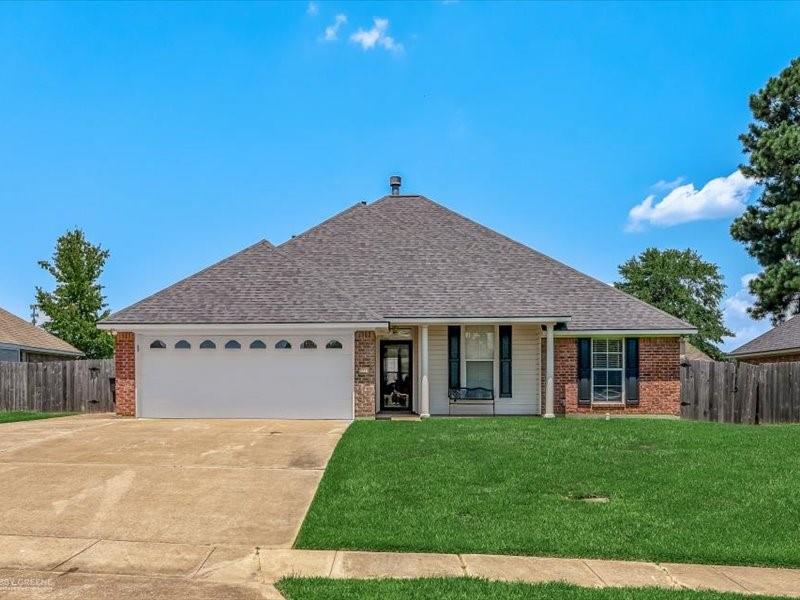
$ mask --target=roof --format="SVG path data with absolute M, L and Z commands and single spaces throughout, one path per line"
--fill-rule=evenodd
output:
M 111 324 L 207 324 L 211 323 L 222 324 L 320 322 L 380 322 L 381 317 L 359 306 L 358 302 L 343 293 L 312 269 L 298 263 L 285 253 L 275 248 L 267 240 L 263 240 L 109 317 L 105 322 Z
M 0 344 L 20 347 L 24 349 L 62 354 L 79 355 L 83 353 L 66 342 L 44 330 L 5 310 L 0 307 Z
M 106 319 L 107 324 L 194 323 L 257 323 L 390 321 L 394 319 L 469 318 L 570 318 L 567 330 L 638 330 L 693 331 L 693 326 L 627 294 L 464 217 L 422 196 L 386 196 L 371 204 L 359 203 L 275 248 L 264 241 Z
M 683 339 L 681 346 L 681 360 L 683 361 L 687 360 L 698 361 L 709 361 L 713 363 L 714 359 L 704 352 L 692 344 L 687 340 Z
M 752 354 L 769 353 L 784 351 L 800 351 L 800 318 L 795 316 L 783 322 L 761 335 L 732 351 L 729 355 L 736 356 L 740 356 Z

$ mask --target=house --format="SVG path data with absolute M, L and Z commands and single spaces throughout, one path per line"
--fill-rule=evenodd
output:
M 44 330 L 5 310 L 0 307 L 0 361 L 17 362 L 40 362 L 58 360 L 67 360 L 80 357 L 83 353 L 66 342 Z
M 800 361 L 800 318 L 793 316 L 756 338 L 729 353 L 732 358 L 750 363 L 787 362 L 793 362 Z
M 682 363 L 686 361 L 698 361 L 713 362 L 714 359 L 685 339 L 681 339 L 681 344 L 680 359 Z
M 146 417 L 238 417 L 348 419 L 397 412 L 431 415 L 465 414 L 542 415 L 599 411 L 678 414 L 680 336 L 696 332 L 689 324 L 419 195 L 400 194 L 400 177 L 392 177 L 391 194 L 371 203 L 361 202 L 276 247 L 264 240 L 115 314 L 100 325 L 116 334 L 117 412 Z

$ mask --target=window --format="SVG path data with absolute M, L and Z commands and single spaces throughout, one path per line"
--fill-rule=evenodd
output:
M 236 340 L 230 340 L 224 345 L 225 349 L 241 349 L 241 344 Z
M 266 344 L 261 340 L 254 340 L 254 341 L 250 343 L 249 348 L 252 349 L 266 349 Z
M 175 343 L 175 349 L 189 349 L 191 348 L 191 344 L 186 340 L 179 340 L 179 341 Z
M 291 349 L 291 345 L 286 339 L 278 341 L 275 345 L 275 349 Z
M 166 345 L 163 341 L 159 340 L 154 340 L 150 345 L 151 350 L 152 349 L 165 349 Z
M 326 349 L 342 349 L 342 345 L 340 341 L 334 339 L 327 342 L 326 347 Z
M 623 346 L 622 339 L 592 339 L 592 400 L 596 402 L 621 402 L 623 398 L 622 390 L 623 370 Z
M 20 362 L 20 352 L 18 349 L 6 348 L 0 348 L 0 361 Z
M 500 362 L 499 369 L 500 385 L 499 396 L 502 398 L 512 398 L 512 325 L 499 326 L 499 356 Z
M 494 326 L 467 326 L 465 330 L 464 338 L 465 354 L 466 388 L 479 388 L 493 389 L 494 360 Z
M 216 345 L 213 341 L 209 340 L 205 340 L 200 344 L 199 348 L 202 349 L 215 349 Z
M 312 340 L 308 340 L 303 341 L 301 345 L 301 349 L 317 349 L 317 344 Z

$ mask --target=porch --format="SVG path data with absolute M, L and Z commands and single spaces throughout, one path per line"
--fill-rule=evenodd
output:
M 413 322 L 393 321 L 387 329 L 375 331 L 374 357 L 375 397 L 374 414 L 379 418 L 389 418 L 393 415 L 417 415 L 424 418 L 433 415 L 535 415 L 554 416 L 554 334 L 556 323 L 567 319 L 553 320 L 521 319 L 499 320 L 480 320 L 466 319 L 432 322 Z

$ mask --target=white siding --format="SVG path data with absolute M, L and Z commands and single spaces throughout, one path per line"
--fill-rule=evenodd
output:
M 539 325 L 513 325 L 512 332 L 512 398 L 496 398 L 496 414 L 540 414 L 540 343 L 541 330 Z M 448 379 L 447 348 L 447 326 L 430 326 L 429 331 L 429 369 L 430 403 L 431 415 L 446 415 L 450 413 L 447 395 Z M 483 413 L 491 415 L 491 407 L 468 407 L 466 412 L 473 414 Z
M 539 325 L 513 325 L 512 330 L 512 398 L 502 398 L 497 400 L 497 414 L 540 414 L 540 341 L 541 329 Z
M 448 415 L 448 399 L 447 395 L 448 383 L 447 342 L 447 326 L 430 326 L 429 331 L 429 389 L 430 411 L 432 415 Z

